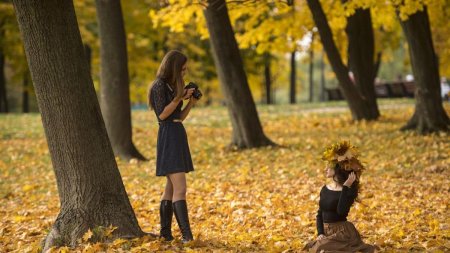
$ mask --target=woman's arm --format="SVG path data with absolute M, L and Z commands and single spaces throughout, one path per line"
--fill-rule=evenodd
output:
M 354 203 L 355 197 L 354 190 L 355 192 L 355 190 L 347 186 L 343 186 L 342 192 L 341 192 L 337 208 L 337 213 L 342 216 L 344 216 L 348 214 L 350 210 L 351 205 Z
M 321 207 L 319 207 L 316 218 L 316 223 L 317 231 L 319 236 L 325 234 L 324 231 L 323 219 L 322 212 L 320 208 Z
M 180 102 L 181 102 L 181 98 L 175 98 L 166 106 L 165 106 L 163 110 L 158 116 L 160 120 L 164 120 L 172 114 L 177 107 Z
M 191 109 L 196 102 L 196 99 L 192 97 L 191 98 L 188 103 L 181 112 L 180 117 L 182 121 L 184 121 L 189 113 Z
M 337 213 L 342 216 L 346 216 L 348 214 L 349 210 L 355 199 L 357 194 L 356 193 L 357 190 L 356 187 L 352 187 L 353 183 L 356 179 L 356 174 L 352 171 L 349 176 L 345 182 L 344 181 L 342 192 L 341 192 L 337 208 Z
M 175 97 L 169 104 L 165 105 L 165 97 L 164 90 L 163 86 L 158 86 L 151 92 L 154 92 L 153 97 L 155 101 L 155 110 L 160 120 L 164 120 L 168 117 L 174 112 L 178 105 L 182 100 L 182 99 L 190 97 L 194 89 L 190 89 L 186 91 L 184 97 L 180 98 Z

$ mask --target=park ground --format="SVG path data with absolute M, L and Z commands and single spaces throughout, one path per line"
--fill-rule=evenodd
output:
M 178 239 L 170 244 L 148 237 L 132 240 L 117 239 L 111 242 L 90 243 L 88 233 L 77 248 L 71 249 L 64 247 L 52 252 L 156 252 L 300 252 L 304 244 L 315 237 L 315 218 L 320 187 L 325 183 L 324 164 L 320 159 L 323 149 L 328 145 L 341 140 L 348 140 L 360 148 L 361 158 L 367 169 L 363 175 L 360 202 L 353 205 L 349 218 L 357 227 L 367 243 L 377 244 L 385 252 L 450 252 L 450 219 L 449 206 L 450 178 L 450 139 L 448 133 L 421 136 L 411 132 L 402 132 L 398 130 L 410 118 L 414 109 L 414 100 L 380 100 L 382 117 L 376 122 L 352 122 L 344 103 L 336 103 L 258 106 L 259 115 L 267 136 L 281 146 L 239 151 L 227 148 L 231 138 L 231 127 L 226 109 L 222 107 L 195 108 L 185 123 L 196 171 L 188 175 L 188 201 L 191 223 L 196 241 L 183 246 Z M 55 178 L 39 114 L 14 114 L 0 116 L 0 218 L 0 252 L 36 252 L 58 214 L 59 202 Z M 147 232 L 159 233 L 159 198 L 166 179 L 155 177 L 155 150 L 158 125 L 152 111 L 133 111 L 133 139 L 139 150 L 151 160 L 145 162 L 117 160 L 126 189 L 142 229 Z M 179 237 L 179 229 L 174 221 L 174 236 Z M 446 103 L 445 108 L 450 116 L 450 104 Z

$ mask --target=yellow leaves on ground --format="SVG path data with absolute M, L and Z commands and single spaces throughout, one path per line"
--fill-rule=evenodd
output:
M 82 238 L 84 242 L 85 240 L 85 242 L 88 241 L 93 235 L 93 233 L 90 228 L 83 236 Z
M 231 139 L 231 129 L 226 108 L 194 108 L 185 123 L 196 171 L 188 174 L 188 204 L 191 224 L 196 241 L 184 246 L 179 240 L 180 234 L 174 218 L 173 231 L 176 241 L 169 243 L 147 236 L 132 240 L 110 238 L 113 227 L 88 230 L 77 248 L 54 248 L 52 252 L 227 252 L 299 252 L 307 241 L 315 238 L 315 218 L 320 187 L 326 182 L 324 175 L 325 163 L 320 159 L 325 147 L 340 140 L 348 140 L 358 148 L 366 169 L 362 176 L 361 202 L 354 205 L 349 216 L 368 243 L 375 243 L 388 252 L 428 251 L 435 252 L 449 252 L 450 225 L 448 193 L 450 189 L 449 153 L 450 145 L 448 133 L 423 136 L 398 130 L 413 114 L 413 104 L 395 104 L 395 109 L 390 105 L 381 106 L 382 117 L 376 122 L 352 122 L 345 108 L 304 109 L 304 105 L 289 106 L 285 105 L 259 107 L 259 114 L 266 134 L 281 146 L 237 151 L 228 149 L 227 145 Z M 27 115 L 0 116 L 0 216 L 0 252 L 37 252 L 59 212 L 59 202 L 55 179 L 39 117 Z M 130 162 L 118 161 L 123 181 L 141 227 L 146 232 L 159 234 L 159 201 L 166 179 L 155 177 L 155 154 L 157 127 L 153 112 L 140 111 L 133 113 L 134 141 L 139 150 L 149 158 L 149 162 Z M 106 237 L 105 241 L 95 243 L 91 241 L 97 232 Z

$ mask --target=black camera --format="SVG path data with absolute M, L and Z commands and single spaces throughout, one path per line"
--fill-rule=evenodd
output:
M 185 86 L 185 89 L 189 89 L 194 88 L 194 90 L 192 94 L 193 97 L 198 100 L 199 99 L 201 98 L 203 94 L 201 92 L 199 89 L 198 85 L 192 82 L 189 82 L 188 85 Z

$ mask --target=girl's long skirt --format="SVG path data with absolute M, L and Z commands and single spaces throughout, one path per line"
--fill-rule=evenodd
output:
M 169 174 L 183 172 L 187 173 L 194 170 L 189 148 L 186 131 L 182 123 L 180 122 L 160 122 L 158 134 L 157 145 L 156 172 L 156 176 L 165 176 Z
M 363 242 L 359 233 L 355 227 L 351 222 L 345 221 L 344 222 L 328 223 L 324 223 L 324 227 L 325 233 L 326 238 L 308 243 L 305 247 L 305 249 L 311 252 L 330 253 L 340 253 L 361 252 L 365 252 L 369 253 L 374 252 L 377 247 L 372 245 L 367 244 Z

